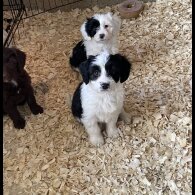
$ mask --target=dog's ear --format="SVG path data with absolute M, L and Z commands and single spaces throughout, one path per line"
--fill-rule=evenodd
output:
M 17 66 L 19 67 L 17 67 L 20 72 L 23 70 L 26 62 L 26 54 L 22 51 L 18 49 L 14 48 L 16 57 L 17 57 Z
M 120 54 L 116 54 L 117 59 L 118 57 L 118 63 L 120 64 L 118 64 L 120 68 L 120 81 L 121 83 L 125 82 L 128 78 L 130 73 L 131 65 L 131 64 L 126 57 L 125 57 Z
M 90 65 L 93 60 L 94 60 L 95 56 L 90 55 L 87 60 L 83 62 L 79 65 L 79 69 L 82 76 L 83 80 L 85 84 L 88 84 L 90 79 L 89 70 Z
M 89 71 L 88 73 L 89 69 L 89 64 L 88 60 L 87 60 L 83 62 L 79 65 L 79 69 L 83 79 L 84 83 L 87 84 L 89 83 Z
M 120 54 L 116 54 L 114 55 L 110 55 L 110 57 L 109 61 L 106 66 L 108 67 L 106 68 L 111 70 L 108 70 L 108 72 L 111 71 L 112 76 L 116 83 L 117 82 L 120 80 L 121 83 L 125 82 L 128 78 L 130 73 L 131 65 L 131 63 L 127 60 L 128 59 Z
M 115 33 L 119 33 L 121 26 L 121 20 L 119 16 L 115 14 L 114 15 L 113 13 L 112 18 L 114 25 L 115 29 Z
M 112 20 L 113 29 L 114 27 L 113 34 L 114 36 L 118 35 L 119 32 L 121 27 L 121 20 L 119 16 L 115 13 L 111 12 L 109 12 L 106 14 L 107 16 L 110 20 L 111 22 Z
M 87 17 L 87 21 L 85 21 L 81 26 L 80 31 L 83 37 L 83 39 L 88 41 L 92 39 L 91 38 L 90 35 L 89 37 L 86 31 L 86 27 L 85 27 L 88 20 L 90 19 L 88 18 Z

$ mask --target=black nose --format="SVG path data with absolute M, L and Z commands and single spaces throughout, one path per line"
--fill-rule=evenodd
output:
M 105 34 L 100 34 L 100 38 L 103 39 L 105 36 Z
M 105 90 L 109 88 L 110 84 L 108 83 L 102 83 L 101 85 L 102 89 L 104 89 Z

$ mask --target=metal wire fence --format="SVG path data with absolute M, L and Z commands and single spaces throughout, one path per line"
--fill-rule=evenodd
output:
M 7 36 L 3 45 L 7 48 L 13 40 L 14 43 L 14 36 L 17 31 L 18 34 L 20 38 L 20 33 L 18 28 L 21 21 L 27 18 L 32 17 L 45 12 L 48 11 L 53 11 L 57 10 L 62 7 L 72 5 L 70 4 L 75 4 L 84 0 L 23 0 L 3 0 L 3 20 L 5 25 L 4 25 L 3 29 L 7 32 Z

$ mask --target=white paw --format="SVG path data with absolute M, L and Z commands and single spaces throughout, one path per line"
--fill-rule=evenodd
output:
M 100 146 L 104 144 L 104 141 L 103 136 L 91 136 L 89 139 L 91 143 L 92 144 L 96 146 Z
M 107 131 L 107 133 L 108 137 L 112 138 L 116 138 L 119 137 L 119 129 L 117 128 L 115 129 L 114 129 Z

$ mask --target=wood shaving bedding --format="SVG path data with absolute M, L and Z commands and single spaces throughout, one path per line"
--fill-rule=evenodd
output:
M 73 47 L 81 38 L 79 28 L 85 18 L 97 12 L 106 12 L 112 10 L 118 10 L 116 6 L 100 9 L 96 7 L 83 10 L 76 9 L 70 12 L 45 13 L 25 20 L 24 25 L 20 30 L 24 32 L 22 37 L 16 41 L 17 46 L 27 53 L 27 60 L 26 69 L 30 73 L 35 90 L 37 100 L 45 109 L 45 113 L 38 116 L 32 115 L 27 106 L 21 107 L 20 111 L 25 117 L 27 123 L 24 130 L 15 130 L 9 117 L 3 117 L 4 133 L 3 153 L 4 161 L 4 193 L 8 195 L 23 194 L 47 194 L 51 195 L 70 194 L 150 194 L 169 194 L 184 195 L 191 194 L 192 188 L 192 157 L 191 142 L 192 138 L 191 101 L 191 76 L 192 66 L 191 41 L 192 37 L 191 18 L 191 1 L 174 1 L 147 3 L 143 12 L 136 20 L 123 19 L 120 37 L 120 52 L 128 57 L 132 64 L 132 71 L 129 79 L 125 84 L 125 107 L 132 117 L 132 124 L 128 125 L 121 120 L 118 124 L 122 136 L 114 140 L 107 137 L 105 145 L 99 148 L 94 147 L 88 142 L 86 133 L 83 126 L 72 117 L 68 97 L 71 96 L 79 82 L 77 74 L 71 70 L 69 63 L 69 56 Z

